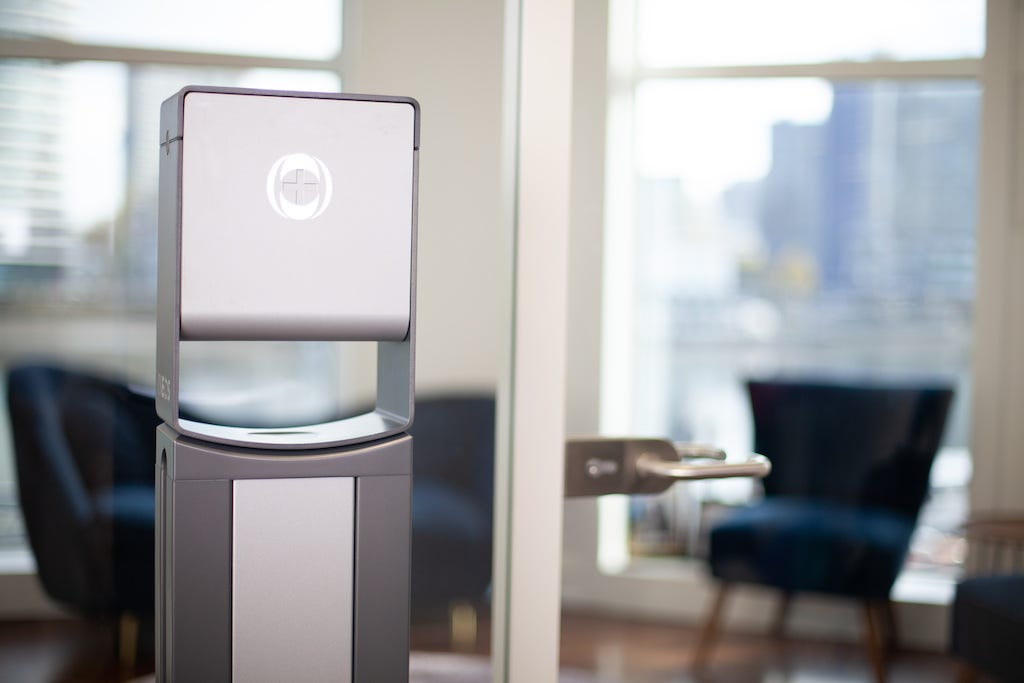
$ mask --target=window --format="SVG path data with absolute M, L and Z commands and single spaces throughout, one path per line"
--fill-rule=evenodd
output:
M 982 2 L 900 3 L 745 2 L 708 3 L 637 0 L 619 6 L 617 88 L 611 95 L 609 239 L 632 258 L 608 269 L 607 329 L 619 331 L 606 358 L 606 430 L 712 443 L 738 454 L 750 450 L 752 431 L 743 382 L 748 378 L 787 374 L 884 379 L 922 377 L 947 379 L 957 385 L 956 405 L 932 473 L 932 495 L 912 551 L 911 564 L 954 573 L 963 549 L 956 530 L 965 513 L 970 460 L 967 448 L 980 87 L 975 76 L 983 42 Z M 707 524 L 726 508 L 758 495 L 755 483 L 729 480 L 674 487 L 658 498 L 602 502 L 602 553 L 608 569 L 625 566 L 629 556 L 702 555 Z M 630 518 L 628 539 L 617 519 Z
M 701 3 L 694 0 L 636 0 L 638 34 L 635 52 L 640 66 L 658 68 L 735 65 L 823 64 L 852 61 L 865 62 L 885 60 L 910 61 L 980 57 L 983 53 L 984 19 L 983 3 L 976 0 L 904 0 L 898 3 L 876 0 L 853 2 L 802 0 L 777 0 L 768 4 L 744 0 L 720 0 L 714 3 Z
M 154 376 L 158 122 L 160 102 L 187 84 L 340 91 L 341 5 L 337 0 L 300 0 L 286 4 L 233 2 L 205 3 L 195 0 L 177 3 L 96 1 L 76 4 L 55 0 L 7 0 L 0 4 L 0 30 L 4 43 L 0 74 L 0 360 L 4 368 L 25 358 L 42 356 L 113 373 L 151 388 Z M 269 343 L 208 345 L 189 343 L 183 384 L 214 418 L 243 414 L 262 423 L 315 421 L 343 410 L 337 392 L 338 379 L 357 370 L 334 345 Z M 0 550 L 23 547 L 6 407 L 0 413 Z

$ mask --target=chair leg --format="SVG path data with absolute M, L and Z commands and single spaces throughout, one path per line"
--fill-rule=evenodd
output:
M 898 623 L 896 617 L 895 607 L 892 600 L 888 599 L 882 604 L 883 613 L 885 618 L 886 634 L 886 643 L 889 654 L 898 650 L 900 646 Z
M 136 615 L 126 612 L 121 614 L 118 623 L 118 657 L 120 666 L 123 671 L 133 672 L 137 664 L 139 620 Z
M 958 665 L 956 683 L 978 683 L 980 680 L 980 675 L 978 671 L 966 663 L 962 663 Z
M 475 652 L 478 632 L 478 622 L 476 610 L 472 603 L 465 601 L 458 601 L 450 604 L 449 614 L 450 635 L 453 649 L 462 652 Z
M 717 638 L 726 599 L 732 585 L 727 582 L 722 582 L 719 586 L 701 632 L 695 654 L 693 664 L 696 669 L 705 666 Z
M 778 603 L 776 609 L 771 629 L 771 634 L 777 638 L 781 638 L 784 636 L 786 623 L 789 613 L 793 596 L 790 592 L 782 592 Z
M 884 648 L 881 637 L 881 609 L 879 605 L 866 599 L 863 603 L 863 609 L 865 620 L 865 638 L 868 655 L 876 683 L 886 683 L 886 668 Z

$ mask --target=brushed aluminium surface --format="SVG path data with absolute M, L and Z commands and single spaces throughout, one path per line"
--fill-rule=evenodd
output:
M 403 340 L 409 329 L 414 189 L 415 108 L 406 103 L 189 92 L 185 96 L 182 144 L 181 233 L 181 339 Z M 331 175 L 330 202 L 323 211 L 301 221 L 284 217 L 268 198 L 268 177 L 282 158 L 306 154 L 322 162 Z M 320 183 L 320 201 L 327 189 Z
M 232 680 L 248 683 L 351 683 L 352 672 L 355 498 L 354 478 L 255 479 L 233 482 L 232 618 Z

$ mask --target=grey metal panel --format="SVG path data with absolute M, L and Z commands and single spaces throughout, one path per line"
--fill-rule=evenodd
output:
M 404 103 L 413 107 L 415 124 L 414 131 L 414 148 L 419 150 L 420 112 L 420 106 L 418 101 L 412 97 L 345 93 L 332 93 L 278 90 L 268 90 L 244 88 L 194 85 L 189 85 L 184 87 L 168 100 L 178 100 L 180 108 L 186 94 L 192 92 L 197 92 L 248 95 L 257 95 L 287 97 L 310 97 L 320 99 L 331 99 L 378 102 Z
M 179 138 L 182 136 L 183 104 L 184 94 L 189 89 L 186 87 L 165 100 L 162 104 L 161 109 L 161 119 L 160 142 L 163 143 L 166 138 Z
M 411 257 L 410 322 L 407 340 L 401 343 L 389 342 L 378 342 L 377 373 L 377 411 L 397 417 L 402 422 L 401 431 L 407 430 L 412 421 L 415 389 L 415 348 L 417 309 L 418 202 L 419 168 L 419 152 L 415 151 L 413 157 L 413 184 Z
M 355 580 L 355 667 L 354 680 L 360 683 L 402 683 L 408 681 L 411 529 L 411 476 L 370 476 L 357 479 L 356 575 Z
M 180 327 L 182 340 L 276 340 L 401 341 L 408 335 L 410 312 L 415 109 L 407 103 L 318 97 L 283 97 L 256 92 L 239 94 L 193 92 L 186 95 L 183 130 Z
M 173 475 L 176 480 L 197 479 L 255 479 L 310 477 L 347 477 L 407 474 L 411 473 L 412 439 L 406 434 L 383 441 L 345 448 L 311 451 L 295 454 L 269 450 L 244 449 L 205 443 L 182 437 L 177 438 Z
M 182 158 L 180 96 L 165 100 L 161 108 L 161 142 L 159 150 L 158 239 L 157 287 L 156 382 L 156 409 L 161 418 L 175 427 L 178 416 L 179 352 L 179 304 L 180 262 L 179 258 L 181 205 L 181 162 Z
M 167 567 L 170 557 L 167 546 L 168 527 L 170 519 L 168 514 L 167 499 L 168 474 L 167 469 L 167 451 L 173 447 L 167 433 L 158 428 L 156 436 L 156 498 L 155 517 L 156 521 L 155 538 L 155 592 L 154 618 L 155 630 L 155 658 L 156 678 L 160 681 L 168 681 L 165 659 L 169 649 L 166 642 L 166 630 L 165 619 L 168 613 L 164 597 L 167 584 Z
M 171 565 L 166 597 L 169 618 L 167 677 L 162 683 L 231 682 L 231 552 L 231 486 L 229 481 L 171 481 Z
M 355 495 L 353 478 L 244 479 L 233 483 L 232 673 L 235 681 L 247 683 L 349 683 L 352 679 L 352 613 Z

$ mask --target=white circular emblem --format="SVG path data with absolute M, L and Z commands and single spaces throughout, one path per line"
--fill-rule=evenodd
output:
M 315 218 L 323 213 L 331 201 L 332 191 L 332 180 L 329 170 L 319 158 L 303 153 L 293 153 L 279 158 L 272 166 L 267 176 L 267 197 L 272 208 L 283 217 L 295 220 L 305 220 Z

